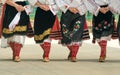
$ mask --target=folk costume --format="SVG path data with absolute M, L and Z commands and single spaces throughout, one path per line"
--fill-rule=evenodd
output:
M 18 12 L 15 7 L 12 6 L 7 3 L 7 0 L 2 0 L 4 1 L 4 5 L 2 15 L 3 16 L 2 19 L 2 23 L 0 27 L 1 27 L 2 40 L 0 41 L 2 41 L 1 45 L 4 45 L 1 47 L 11 47 L 11 48 L 13 52 L 13 60 L 17 62 L 21 61 L 20 60 L 20 52 L 22 47 L 23 47 L 25 40 L 25 36 L 27 35 L 29 27 L 30 21 L 29 16 L 25 10 L 21 12 Z M 12 2 L 18 5 L 24 6 L 23 7 L 27 5 L 26 2 L 26 0 L 12 0 Z M 11 25 L 12 27 L 12 28 L 10 27 Z
M 120 8 L 120 0 L 111 0 L 111 2 L 109 6 L 113 13 L 116 14 L 120 14 L 120 10 L 119 6 Z M 120 45 L 120 15 L 119 16 L 117 27 L 117 31 L 119 42 Z
M 51 39 L 56 38 L 58 39 L 61 38 L 60 31 L 56 29 L 60 29 L 58 28 L 60 27 L 55 25 L 59 24 L 59 21 L 57 16 L 56 15 L 58 11 L 58 6 L 57 8 L 56 4 L 54 0 L 28 0 L 32 6 L 35 6 L 38 1 L 40 4 L 47 5 L 49 6 L 50 10 L 46 11 L 42 9 L 39 7 L 37 7 L 37 8 L 34 21 L 34 39 L 36 43 L 40 44 L 40 45 L 42 48 L 44 52 L 43 55 L 43 60 L 44 62 L 48 62 L 49 61 L 49 57 L 51 45 Z M 55 27 L 57 28 L 52 28 Z
M 116 38 L 117 36 L 116 28 L 114 18 L 114 16 L 111 10 L 110 10 L 105 13 L 103 13 L 99 11 L 98 14 L 93 16 L 93 25 L 92 29 L 93 33 L 93 42 L 94 44 L 96 40 L 97 41 L 101 49 L 100 57 L 99 60 L 100 62 L 104 62 L 106 57 L 106 53 L 107 41 L 111 39 L 112 38 Z M 98 5 L 99 5 L 100 8 L 104 8 L 109 7 L 110 3 L 111 5 L 111 0 L 94 0 L 94 2 Z
M 58 6 L 62 12 L 61 20 L 60 22 L 61 26 L 62 36 L 61 44 L 67 46 L 70 51 L 69 56 L 68 54 L 68 59 L 69 59 L 73 62 L 77 61 L 76 60 L 76 56 L 78 52 L 79 48 L 82 44 L 83 39 L 89 39 L 90 37 L 89 38 L 89 33 L 85 17 L 85 14 L 89 7 L 87 9 L 86 6 L 87 4 L 89 5 L 91 5 L 92 1 L 90 4 L 88 1 L 84 0 L 56 0 L 56 2 Z M 70 7 L 75 8 L 78 10 L 78 13 L 75 14 L 70 11 L 69 9 Z M 98 10 L 98 8 L 96 5 L 96 7 L 92 7 L 92 9 L 96 10 L 94 11 Z M 87 3 L 86 5 L 86 1 Z

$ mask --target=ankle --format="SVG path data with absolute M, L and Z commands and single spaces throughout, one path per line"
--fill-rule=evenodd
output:
M 71 57 L 71 62 L 77 62 L 77 61 L 76 57 Z
M 43 60 L 43 62 L 49 62 L 49 60 L 50 62 L 49 57 L 44 57 Z
M 15 56 L 14 59 L 15 62 L 20 62 L 21 60 L 19 56 Z

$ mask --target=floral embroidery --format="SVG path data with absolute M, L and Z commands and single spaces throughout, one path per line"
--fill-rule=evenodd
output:
M 98 27 L 102 27 L 102 24 L 98 24 Z
M 108 27 L 104 26 L 104 30 L 105 29 Z
M 74 24 L 74 28 L 73 31 L 77 31 L 80 27 L 80 21 L 77 21 L 75 26 Z
M 64 23 L 62 26 L 62 30 L 64 35 L 69 38 L 73 36 L 73 34 L 76 34 L 74 33 L 80 29 L 80 25 L 81 23 L 82 22 L 78 21 L 74 24 L 73 29 L 71 32 Z
M 103 21 L 96 26 L 95 27 L 94 29 L 97 31 L 107 30 L 108 29 L 113 25 L 111 21 L 111 23 L 108 23 L 108 22 L 104 20 L 105 21 Z
M 108 22 L 106 21 L 105 20 L 104 25 L 107 25 Z
M 98 30 L 98 27 L 94 28 L 97 30 Z

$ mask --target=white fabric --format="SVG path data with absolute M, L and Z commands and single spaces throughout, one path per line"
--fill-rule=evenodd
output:
M 20 2 L 24 1 L 28 1 L 26 0 L 12 0 L 15 2 L 22 1 Z
M 52 43 L 50 42 L 52 41 L 48 38 L 49 39 L 45 39 L 44 42 Z
M 35 4 L 39 1 L 37 0 L 29 0 L 27 1 L 31 4 L 29 5 L 35 6 Z
M 93 7 L 89 5 L 90 2 L 89 3 L 85 2 L 87 7 L 89 7 L 88 11 L 89 10 L 93 12 L 91 13 L 94 13 L 94 14 L 96 17 L 99 12 L 99 10 L 100 6 L 104 5 L 108 5 L 111 9 L 109 10 L 114 13 L 114 12 L 118 12 L 119 13 L 120 8 L 118 8 L 120 5 L 120 0 L 83 0 L 85 1 L 94 1 L 99 7 L 96 12 L 93 11 L 95 9 Z M 116 11 L 116 9 L 117 9 L 117 10 Z
M 28 5 L 24 6 L 24 7 L 27 14 L 28 15 L 32 12 L 33 8 L 33 6 L 29 5 Z
M 0 1 L 4 4 L 6 0 L 2 0 Z
M 1 48 L 4 48 L 9 47 L 7 40 L 8 39 L 5 39 L 2 35 L 1 42 Z
M 94 0 L 95 2 L 96 3 L 101 6 L 101 5 L 105 5 L 109 4 L 111 0 Z
M 21 12 L 18 12 L 14 18 L 9 25 L 9 30 L 12 31 L 13 31 L 13 30 L 18 23 L 20 19 Z
M 53 14 L 54 15 L 56 15 L 58 12 L 59 8 L 55 8 L 58 6 L 54 5 L 52 5 L 50 6 L 49 4 L 50 10 Z
M 28 0 L 11 0 L 15 2 L 22 1 L 20 2 L 26 1 Z M 6 0 L 1 0 L 3 4 L 4 4 Z
M 96 3 L 95 5 L 95 2 L 92 0 L 55 0 L 56 2 L 56 3 L 60 9 L 61 10 L 65 13 L 68 9 L 70 7 L 74 7 L 78 9 L 80 14 L 80 15 L 84 15 L 86 12 L 88 10 L 94 14 L 98 13 L 99 7 Z
M 97 42 L 99 42 L 103 40 L 110 41 L 111 40 L 111 36 L 113 35 L 108 35 L 110 36 L 101 37 L 100 39 L 96 39 Z
M 63 0 L 55 0 L 57 5 L 62 12 L 66 13 L 67 9 L 68 11 L 69 5 L 70 4 L 68 4 Z M 68 1 L 69 1 L 70 0 L 68 0 Z
M 100 6 L 103 5 L 108 5 L 110 7 L 110 11 L 113 13 L 117 13 L 120 14 L 120 0 L 94 0 L 94 2 Z
M 67 11 L 69 7 L 73 7 L 78 8 L 79 6 L 79 1 L 77 0 L 55 0 L 57 5 L 58 5 L 58 6 L 62 11 L 62 12 L 66 13 L 66 11 Z
M 99 12 L 100 6 L 97 4 L 92 0 L 83 0 L 85 5 L 88 10 L 96 16 L 97 16 Z
M 71 46 L 76 44 L 80 46 L 82 45 L 82 41 L 80 42 L 73 42 L 70 44 Z
M 120 0 L 111 0 L 110 5 L 109 3 L 110 10 L 114 13 L 120 14 Z
M 55 1 L 53 0 L 37 0 L 42 4 L 52 5 L 55 4 Z
M 50 11 L 54 14 L 52 15 L 56 15 L 57 14 L 59 9 L 58 8 L 54 0 L 29 0 L 27 1 L 31 4 L 29 5 L 35 6 L 36 3 L 39 2 L 42 4 L 46 4 L 49 5 L 50 9 Z
M 7 42 L 9 43 L 10 42 L 15 42 L 23 45 L 25 42 L 25 36 L 21 35 L 15 35 L 9 38 L 7 38 Z
M 15 35 L 9 38 L 6 38 L 2 37 L 1 40 L 1 48 L 4 48 L 9 47 L 9 44 L 7 43 L 14 42 L 24 45 L 25 41 L 25 36 L 19 35 Z
M 93 0 L 96 4 L 100 6 L 104 5 L 108 5 L 110 7 L 110 11 L 113 13 L 119 13 L 120 15 L 120 0 Z
M 19 23 L 21 12 L 18 12 L 15 16 L 14 18 L 9 25 L 9 30 L 12 31 L 13 31 L 13 30 L 18 23 Z M 28 5 L 24 6 L 24 7 L 27 14 L 28 16 L 32 11 L 33 9 L 31 5 Z

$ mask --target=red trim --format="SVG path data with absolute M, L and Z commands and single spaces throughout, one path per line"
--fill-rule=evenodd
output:
M 84 29 L 88 29 L 88 26 L 86 20 L 84 24 Z
M 58 18 L 57 15 L 53 26 L 51 32 L 50 37 L 51 39 L 60 40 L 62 37 L 60 25 L 60 23 Z

